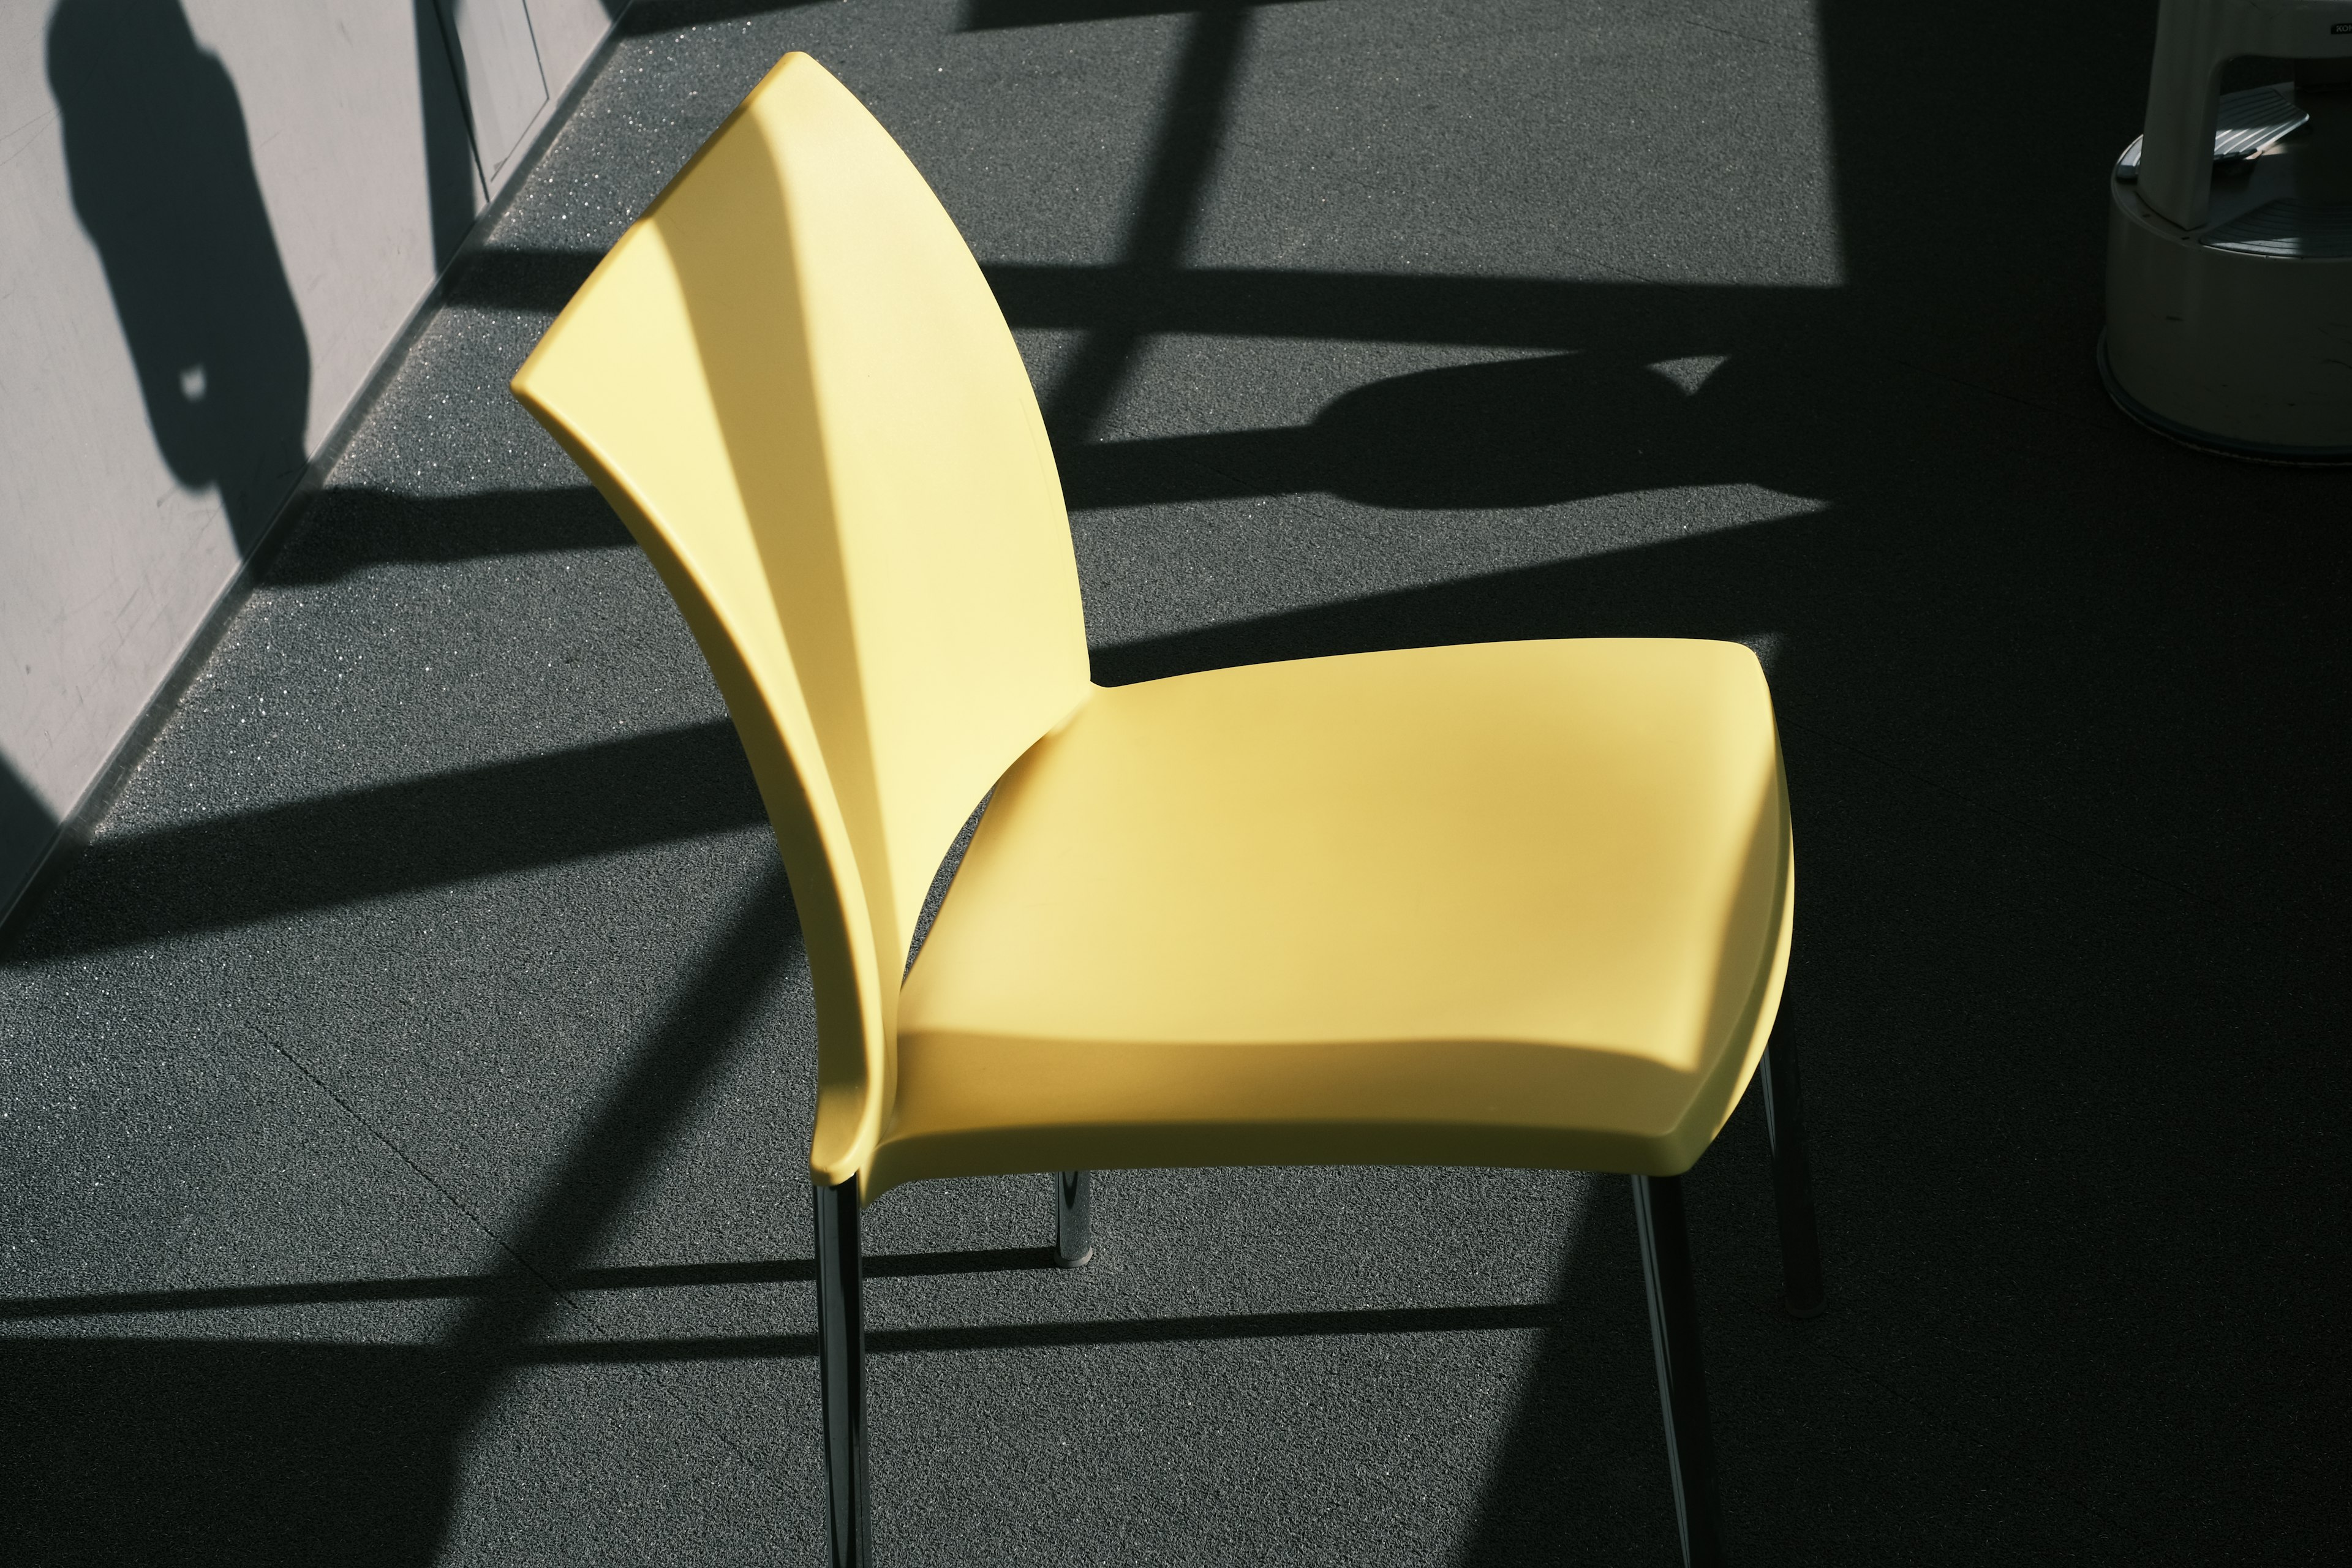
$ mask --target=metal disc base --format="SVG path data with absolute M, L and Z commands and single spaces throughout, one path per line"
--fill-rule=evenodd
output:
M 2299 447 L 2243 441 L 2195 429 L 2166 417 L 2143 405 L 2121 385 L 2112 370 L 2108 354 L 2106 334 L 2103 330 L 2097 347 L 2097 364 L 2103 384 L 2114 404 L 2126 415 L 2147 428 L 2179 444 L 2207 454 L 2280 466 L 2319 468 L 2352 467 L 2352 447 Z

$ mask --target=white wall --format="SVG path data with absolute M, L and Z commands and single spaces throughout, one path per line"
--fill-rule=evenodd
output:
M 437 265 L 504 179 L 484 184 L 474 164 L 433 0 L 0 0 L 0 913 L 129 731 L 299 476 L 433 281 Z M 622 6 L 605 0 L 524 0 L 548 97 L 520 145 L 528 147 Z

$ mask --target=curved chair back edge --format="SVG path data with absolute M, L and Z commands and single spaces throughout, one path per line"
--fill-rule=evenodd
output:
M 856 864 L 828 789 L 812 790 L 776 704 L 762 689 L 712 606 L 712 598 L 649 515 L 649 510 L 592 443 L 533 393 L 528 383 L 529 362 L 510 384 L 510 390 L 589 478 L 655 567 L 686 621 L 720 690 L 758 785 L 784 866 L 811 967 L 819 1018 L 818 1109 L 811 1157 L 812 1179 L 828 1186 L 859 1174 L 871 1159 L 895 1086 L 887 1041 L 898 985 L 880 983 L 872 938 L 855 935 L 872 925 L 863 889 L 834 868 Z

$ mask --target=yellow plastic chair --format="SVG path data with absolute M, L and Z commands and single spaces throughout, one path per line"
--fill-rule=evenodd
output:
M 1058 1256 L 1084 1261 L 1088 1168 L 1345 1163 L 1594 1169 L 1632 1173 L 1685 1556 L 1717 1560 L 1718 1522 L 1679 1186 L 1767 1057 L 1791 936 L 1792 858 L 1777 736 L 1763 672 L 1745 647 L 1710 641 L 1596 639 L 1423 648 L 1231 668 L 1107 689 L 1090 683 L 1073 549 L 1053 458 L 1024 368 L 980 269 L 924 180 L 868 112 L 811 58 L 782 60 L 602 262 L 514 378 L 513 390 L 599 487 L 660 571 L 718 679 L 772 819 L 806 938 L 819 1016 L 819 1093 L 813 1151 L 831 1545 L 836 1564 L 868 1562 L 857 1227 L 861 1204 L 915 1178 L 1056 1172 Z M 1787 1050 L 1765 1072 L 1790 1306 L 1811 1310 L 1821 1288 Z M 906 969 L 920 905 L 960 828 L 984 795 L 990 803 L 916 963 Z

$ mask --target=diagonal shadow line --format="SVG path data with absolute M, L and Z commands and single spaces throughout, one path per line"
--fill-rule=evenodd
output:
M 1801 341 L 1840 326 L 1839 290 L 1832 287 L 1660 283 L 1450 275 L 1412 276 L 1273 268 L 1178 268 L 1158 276 L 1147 298 L 1136 299 L 1117 267 L 992 262 L 982 268 L 1011 326 L 1095 330 L 1121 322 L 1145 331 L 1557 349 L 1602 347 L 1651 350 L 1661 358 Z
M 1088 437 L 1108 410 L 1147 333 L 1150 297 L 1178 264 L 1199 216 L 1228 117 L 1232 89 L 1248 37 L 1253 12 L 1244 6 L 1199 11 L 1190 23 L 1150 171 L 1137 204 L 1120 260 L 1109 270 L 1116 282 L 1111 307 L 1068 362 L 1045 402 L 1044 417 L 1058 449 L 1075 447 Z
M 970 32 L 1129 19 L 1164 15 L 1238 10 L 1264 4 L 1304 3 L 1304 0 L 968 0 L 960 31 Z
M 1170 267 L 1139 296 L 1122 266 L 997 262 L 982 268 L 1009 324 L 1014 327 L 1529 348 L 1620 348 L 1665 358 L 1809 340 L 1837 328 L 1839 291 L 1835 287 L 1662 283 L 1443 274 L 1414 276 L 1306 269 Z M 597 252 L 501 248 L 480 251 L 446 285 L 452 304 L 552 315 L 562 310 L 603 257 Z
M 504 1287 L 502 1276 L 478 1274 L 407 1279 L 300 1282 L 289 1284 L 0 1300 L 0 1321 L 227 1310 L 446 1300 L 487 1295 Z M 803 1258 L 580 1269 L 552 1279 L 562 1294 L 803 1282 L 814 1280 L 814 1263 Z M 872 1256 L 862 1260 L 868 1278 L 920 1278 L 1042 1269 L 1055 1268 L 1053 1247 L 1038 1247 Z
M 635 0 L 620 14 L 614 29 L 624 37 L 637 37 L 814 5 L 822 0 Z
M 768 820 L 730 724 L 719 721 L 163 829 L 99 839 L 84 849 L 40 924 L 26 931 L 0 964 L 33 963 L 761 825 Z
M 1066 507 L 1070 511 L 1203 501 L 1301 492 L 1328 488 L 1328 469 L 1316 427 L 1308 426 L 1085 444 L 1064 455 L 1059 463 Z
M 596 251 L 493 247 L 484 248 L 460 263 L 442 282 L 442 300 L 447 307 L 551 315 L 560 312 L 602 259 L 604 253 Z
M 1695 637 L 1736 641 L 1753 632 L 1770 595 L 1807 547 L 1798 542 L 1839 525 L 1839 512 L 1828 510 L 1727 532 L 1646 543 L 1601 555 L 1545 562 L 1251 616 L 1091 648 L 1092 679 L 1112 687 L 1203 670 L 1387 649 L 1555 637 Z
M 528 1214 L 499 1243 L 508 1261 L 442 1344 L 452 1364 L 452 1409 L 461 1432 L 487 1414 L 519 1352 L 566 1300 L 561 1282 L 579 1275 L 711 1087 L 758 1008 L 802 945 L 785 875 L 779 865 L 766 873 L 668 1008 L 658 1026 L 540 1191 Z
M 801 948 L 783 878 L 772 868 L 751 888 L 639 1045 L 499 1249 L 507 1264 L 440 1345 L 310 1344 L 231 1340 L 0 1336 L 16 1420 L 0 1418 L 0 1470 L 17 1482 L 0 1518 L 0 1558 L 11 1563 L 348 1563 L 411 1568 L 443 1556 L 470 1438 L 516 1373 L 515 1356 L 566 1300 L 554 1282 L 608 1272 L 582 1269 L 742 1047 Z
M 1356 1335 L 1516 1331 L 1552 1327 L 1563 1314 L 1557 1304 L 1371 1310 L 1072 1321 L 867 1331 L 864 1344 L 871 1353 L 915 1353 Z M 518 1346 L 514 1363 L 528 1365 L 814 1358 L 817 1346 L 815 1334 L 557 1342 Z
M 328 583 L 369 566 L 395 563 L 452 563 L 489 557 L 627 547 L 631 542 L 625 530 L 593 486 L 572 486 L 554 489 L 494 491 L 450 497 L 423 497 L 361 488 L 325 490 L 312 504 L 299 531 L 269 565 L 268 580 L 277 585 Z

